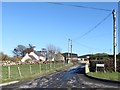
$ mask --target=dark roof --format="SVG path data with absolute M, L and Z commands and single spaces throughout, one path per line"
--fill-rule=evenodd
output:
M 67 58 L 68 58 L 68 53 L 62 53 L 63 56 Z M 79 56 L 78 55 L 74 53 L 72 53 L 72 57 L 74 58 L 75 56 L 75 58 Z M 69 53 L 70 55 L 71 58 L 71 53 Z
M 36 58 L 34 56 L 30 55 L 29 56 L 32 60 L 36 60 Z
M 43 56 L 40 51 L 34 51 L 34 53 L 38 56 Z

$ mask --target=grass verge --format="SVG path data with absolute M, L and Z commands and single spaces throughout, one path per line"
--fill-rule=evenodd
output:
M 88 75 L 91 76 L 101 78 L 110 80 L 114 80 L 119 81 L 120 79 L 120 73 L 118 72 L 104 72 L 106 73 L 102 72 L 89 72 Z
M 19 66 L 21 71 L 22 77 L 23 78 L 20 77 L 17 69 L 18 66 L 11 66 L 11 74 L 10 72 L 11 75 L 9 79 L 8 76 L 8 67 L 6 66 L 2 67 L 2 83 L 4 83 L 14 81 L 21 81 L 30 80 L 38 77 L 52 73 L 56 71 L 57 70 L 62 70 L 71 66 L 73 65 L 71 64 L 63 64 L 65 65 L 61 64 L 52 65 L 51 68 L 49 67 L 50 65 L 44 65 L 44 63 L 41 67 L 41 71 L 40 73 L 39 65 L 37 64 L 35 64 L 31 66 L 32 75 L 29 68 L 29 65 L 21 65 Z M 47 68 L 45 67 L 47 66 Z

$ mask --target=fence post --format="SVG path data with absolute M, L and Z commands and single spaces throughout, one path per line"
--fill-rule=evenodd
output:
M 60 62 L 58 62 L 58 68 L 60 68 Z
M 30 73 L 32 74 L 32 71 L 31 64 L 29 65 L 30 69 Z
M 10 73 L 11 75 L 10 70 L 10 64 L 8 67 L 8 77 L 10 80 Z
M 65 62 L 63 60 L 63 68 L 65 66 Z
M 62 62 L 60 60 L 60 66 L 62 69 Z
M 55 60 L 54 63 L 54 67 L 53 67 L 55 70 Z
M 45 64 L 46 68 L 45 69 L 46 73 L 48 68 L 47 65 L 47 61 Z
M 39 70 L 41 74 L 41 64 L 39 64 Z
M 19 66 L 16 68 L 18 68 L 18 72 L 21 79 L 22 77 L 21 72 Z
M 53 66 L 53 61 L 51 61 L 50 68 L 51 71 Z

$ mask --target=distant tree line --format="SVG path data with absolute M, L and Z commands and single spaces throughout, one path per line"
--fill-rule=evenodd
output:
M 106 53 L 96 53 L 98 54 L 94 54 L 90 55 L 90 60 L 96 60 L 109 59 L 113 59 L 113 55 L 110 55 Z M 119 59 L 120 61 L 120 53 L 116 55 L 117 59 Z
M 6 54 L 2 52 L 0 52 L 0 58 L 1 56 L 0 60 L 5 61 L 11 61 L 16 62 L 20 60 L 22 58 L 19 56 L 15 56 L 13 57 L 9 56 Z

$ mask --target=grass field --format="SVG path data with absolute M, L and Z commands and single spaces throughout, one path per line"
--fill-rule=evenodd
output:
M 67 68 L 65 67 L 72 65 L 70 64 L 57 63 L 55 64 L 50 64 L 52 65 L 48 64 L 32 64 L 31 66 L 29 65 L 21 65 L 10 66 L 10 79 L 9 76 L 9 71 L 8 66 L 2 66 L 2 83 L 11 81 L 20 80 L 25 80 L 34 78 L 45 74 L 51 73 L 58 69 Z M 20 77 L 19 70 L 18 71 L 18 66 L 19 66 L 21 75 L 23 77 Z
M 118 80 L 116 81 L 120 80 L 120 73 L 118 72 L 104 72 L 106 73 L 102 72 L 89 72 L 88 75 L 97 77 L 111 80 Z

